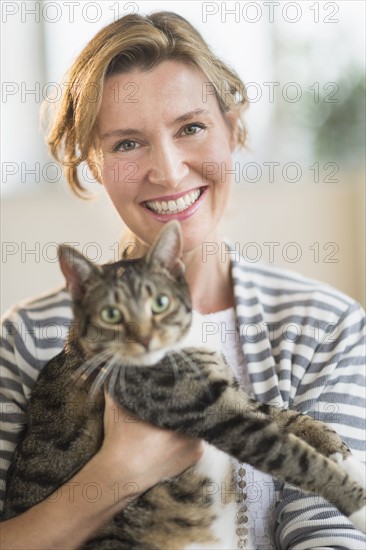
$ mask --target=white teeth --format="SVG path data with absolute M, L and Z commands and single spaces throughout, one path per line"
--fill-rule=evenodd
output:
M 145 203 L 149 208 L 157 213 L 161 214 L 162 213 L 167 214 L 185 210 L 195 202 L 199 197 L 201 193 L 201 190 L 198 190 L 187 193 L 185 196 L 180 197 L 176 200 L 162 201 L 149 201 Z
M 176 203 L 178 207 L 178 209 L 184 209 L 186 205 L 184 199 L 182 198 L 178 198 L 177 202 Z

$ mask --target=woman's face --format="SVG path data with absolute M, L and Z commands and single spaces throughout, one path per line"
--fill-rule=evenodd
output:
M 101 107 L 98 117 L 98 136 L 100 141 L 103 183 L 122 220 L 139 239 L 150 245 L 161 228 L 163 223 L 173 219 L 180 221 L 183 233 L 185 252 L 193 250 L 204 242 L 215 238 L 217 225 L 226 205 L 230 189 L 231 154 L 234 147 L 233 132 L 230 127 L 235 126 L 235 118 L 232 113 L 224 117 L 219 108 L 217 100 L 202 73 L 196 69 L 178 61 L 164 61 L 151 71 L 135 71 L 110 76 L 105 83 Z

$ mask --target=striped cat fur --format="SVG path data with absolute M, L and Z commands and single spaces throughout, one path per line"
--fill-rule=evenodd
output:
M 82 546 L 86 549 L 234 548 L 236 544 L 234 480 L 230 456 L 247 463 L 279 479 L 326 498 L 354 523 L 357 529 L 365 531 L 365 499 L 363 471 L 335 432 L 322 423 L 294 411 L 277 408 L 251 400 L 239 387 L 219 350 L 202 346 L 200 316 L 192 310 L 181 258 L 182 241 L 179 225 L 174 222 L 166 225 L 146 258 L 96 267 L 71 247 L 60 246 L 60 263 L 73 297 L 74 322 L 70 328 L 65 348 L 43 368 L 33 390 L 28 411 L 28 421 L 8 474 L 3 520 L 17 515 L 51 494 L 85 464 L 100 448 L 103 438 L 104 384 L 115 400 L 144 420 L 206 440 L 205 452 L 198 464 L 174 479 L 164 481 L 135 500 Z M 213 482 L 226 489 L 210 495 L 207 489 Z M 118 322 L 112 321 L 116 314 L 117 309 L 121 316 Z M 101 319 L 100 311 L 110 312 Z

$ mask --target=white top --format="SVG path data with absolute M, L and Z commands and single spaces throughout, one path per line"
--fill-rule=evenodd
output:
M 245 492 L 247 496 L 246 500 L 248 523 L 244 526 L 248 529 L 247 542 L 247 548 L 259 550 L 271 550 L 274 546 L 272 540 L 274 529 L 272 522 L 274 516 L 275 500 L 275 492 L 273 478 L 248 464 L 243 464 L 246 471 L 245 479 L 246 483 Z M 239 383 L 251 397 L 254 397 L 245 363 L 244 357 L 239 338 L 239 332 L 234 307 L 210 314 L 203 315 L 206 327 L 207 343 L 209 343 L 210 333 L 220 337 L 223 352 L 227 361 Z M 233 459 L 236 469 L 238 469 L 240 463 Z

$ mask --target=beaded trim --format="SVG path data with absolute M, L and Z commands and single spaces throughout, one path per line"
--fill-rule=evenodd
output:
M 246 501 L 247 496 L 246 491 L 246 486 L 247 484 L 245 480 L 246 472 L 243 464 L 239 462 L 239 466 L 237 472 L 237 496 L 239 507 L 236 517 L 236 533 L 238 536 L 238 546 L 239 550 L 245 550 L 247 542 L 248 528 L 244 525 L 248 522 L 248 518 L 246 514 L 247 510 Z

